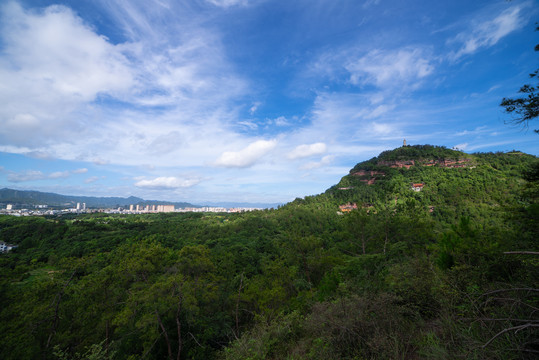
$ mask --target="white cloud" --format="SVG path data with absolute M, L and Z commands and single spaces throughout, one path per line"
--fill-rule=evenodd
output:
M 88 172 L 88 169 L 86 168 L 81 168 L 71 171 L 75 174 L 83 174 Z
M 11 152 L 52 154 L 63 159 L 89 161 L 99 164 L 128 164 L 153 163 L 165 165 L 181 161 L 200 164 L 206 163 L 237 138 L 232 123 L 237 120 L 237 108 L 229 103 L 246 92 L 246 82 L 231 68 L 219 36 L 190 18 L 185 4 L 170 3 L 171 9 L 139 2 L 116 1 L 101 4 L 108 14 L 125 32 L 129 40 L 117 45 L 98 33 L 66 6 L 52 6 L 39 10 L 26 10 L 16 3 L 0 6 L 0 33 L 3 50 L 0 56 L 0 77 L 7 86 L 0 86 L 0 103 L 9 104 L 0 108 L 0 149 Z
M 258 108 L 261 104 L 261 102 L 254 102 L 250 109 L 249 108 L 249 112 L 251 115 L 255 115 L 254 114 L 258 109 Z
M 275 140 L 259 140 L 252 143 L 242 150 L 235 152 L 226 151 L 215 161 L 215 166 L 226 167 L 230 167 L 243 168 L 251 166 L 258 160 L 265 155 L 275 147 L 277 143 Z
M 471 28 L 458 34 L 455 38 L 451 39 L 449 42 L 455 42 L 463 44 L 458 51 L 450 53 L 450 59 L 457 60 L 465 55 L 471 54 L 482 48 L 487 48 L 493 46 L 501 39 L 514 31 L 519 29 L 527 23 L 522 13 L 523 5 L 517 5 L 505 10 L 500 14 L 493 18 L 472 24 Z
M 30 170 L 31 171 L 27 171 L 20 173 L 12 173 L 8 174 L 7 179 L 8 181 L 13 182 L 23 182 L 37 180 L 41 180 L 46 178 L 46 175 L 44 174 L 40 171 L 36 171 Z
M 307 144 L 299 145 L 289 153 L 288 158 L 291 159 L 296 159 L 308 157 L 322 154 L 326 152 L 327 148 L 326 144 L 321 142 L 317 142 L 319 143 Z
M 57 171 L 59 172 L 54 172 L 48 175 L 49 180 L 50 179 L 53 179 L 66 178 L 70 176 L 70 172 L 68 171 L 61 171 L 63 172 Z
M 368 118 L 373 118 L 378 117 L 394 109 L 395 107 L 395 105 L 381 105 L 377 107 L 371 112 L 371 113 Z
M 177 131 L 173 131 L 164 135 L 159 135 L 150 143 L 148 147 L 148 151 L 153 154 L 159 154 L 161 155 L 172 152 L 177 149 L 182 145 L 183 141 L 183 136 Z
M 23 172 L 10 172 L 7 177 L 8 182 L 16 182 L 14 183 L 42 180 L 55 179 L 66 178 L 70 176 L 70 171 L 54 172 L 47 174 L 40 171 L 34 170 L 28 170 Z
M 37 150 L 35 151 L 26 152 L 24 155 L 34 158 L 38 159 L 49 160 L 53 158 L 52 154 L 42 151 Z
M 157 189 L 167 189 L 188 188 L 196 185 L 201 182 L 201 179 L 195 178 L 186 178 L 184 179 L 176 177 L 157 177 L 157 178 L 146 180 L 140 180 L 135 183 L 135 186 L 142 188 Z
M 467 143 L 460 143 L 462 144 L 458 144 L 453 147 L 453 149 L 458 150 L 466 150 L 466 148 L 467 148 L 469 144 Z
M 244 127 L 250 130 L 256 130 L 258 127 L 259 126 L 255 123 L 251 121 L 238 121 L 236 124 L 240 126 Z
M 350 73 L 350 82 L 355 85 L 372 84 L 382 88 L 401 86 L 405 84 L 413 85 L 433 72 L 434 68 L 431 58 L 422 50 L 418 48 L 407 48 L 394 51 L 380 50 L 372 50 L 364 56 L 356 60 L 351 60 L 344 66 Z
M 248 5 L 250 1 L 248 0 L 205 0 L 208 2 L 216 6 L 225 8 L 238 5 L 240 6 L 244 6 Z
M 489 127 L 485 126 L 481 126 L 477 127 L 473 130 L 465 130 L 455 133 L 455 136 L 477 135 L 480 134 L 489 132 L 491 129 Z
M 95 182 L 99 180 L 99 177 L 97 176 L 93 176 L 91 177 L 90 177 L 84 180 L 84 183 L 89 184 Z
M 93 158 L 91 161 L 96 165 L 106 165 L 110 164 L 110 161 L 106 160 L 107 159 L 97 158 Z
M 319 162 L 310 162 L 300 167 L 300 170 L 310 170 L 322 167 L 322 166 L 326 166 L 330 164 L 334 161 L 334 156 L 330 155 L 327 155 L 322 158 Z
M 371 126 L 372 132 L 379 135 L 385 135 L 393 133 L 395 131 L 394 127 L 388 124 L 378 123 L 372 123 Z
M 280 126 L 281 127 L 286 126 L 290 126 L 290 122 L 284 116 L 280 116 L 273 121 L 276 126 Z
M 0 59 L 0 77 L 3 83 L 11 86 L 0 86 L 0 102 L 11 105 L 0 107 L 0 141 L 6 144 L 38 144 L 59 139 L 71 130 L 80 130 L 80 126 L 66 115 L 85 102 L 93 101 L 99 94 L 118 95 L 130 89 L 135 83 L 134 75 L 119 47 L 109 43 L 106 38 L 98 35 L 68 8 L 61 6 L 51 6 L 41 11 L 25 11 L 18 3 L 10 2 L 0 7 L 1 38 L 3 49 Z

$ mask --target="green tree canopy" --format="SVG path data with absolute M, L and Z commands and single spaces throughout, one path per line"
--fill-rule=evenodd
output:
M 500 106 L 504 107 L 506 112 L 514 116 L 510 122 L 518 125 L 522 125 L 527 128 L 529 125 L 529 121 L 536 119 L 539 115 L 539 85 L 525 84 L 520 88 L 519 93 L 524 94 L 524 96 L 515 98 L 504 98 L 500 104 Z M 539 69 L 536 69 L 533 73 L 529 74 L 530 78 L 537 82 L 538 78 Z M 539 51 L 539 44 L 535 46 L 535 51 Z M 539 134 L 539 129 L 535 129 L 534 131 Z M 535 28 L 537 32 L 539 30 L 539 26 Z

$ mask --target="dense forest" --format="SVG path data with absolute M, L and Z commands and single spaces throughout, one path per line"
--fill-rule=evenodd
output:
M 0 217 L 0 240 L 19 247 L 0 256 L 0 346 L 3 359 L 533 359 L 539 354 L 539 333 L 538 158 L 518 152 L 468 154 L 432 145 L 400 147 L 356 165 L 340 182 L 321 194 L 296 200 L 276 209 L 237 214 L 172 213 L 168 214 L 118 215 L 95 214 L 54 217 Z

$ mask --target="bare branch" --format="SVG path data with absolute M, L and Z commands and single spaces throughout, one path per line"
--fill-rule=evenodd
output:
M 188 332 L 188 333 L 199 347 L 204 348 L 204 346 L 200 344 L 191 332 Z
M 494 294 L 503 292 L 518 291 L 524 291 L 535 292 L 539 292 L 539 289 L 533 288 L 508 288 L 506 289 L 499 289 L 487 292 L 480 295 L 480 297 Z
M 531 255 L 539 255 L 539 252 L 531 251 L 506 251 L 508 252 L 504 252 L 504 254 L 514 254 Z
M 521 325 L 513 327 L 503 329 L 503 330 L 499 332 L 495 335 L 486 343 L 481 348 L 485 348 L 493 341 L 498 337 L 503 334 L 508 332 L 513 331 L 517 332 L 525 329 L 531 327 L 539 327 L 539 324 L 532 324 L 528 323 L 528 324 Z
M 539 323 L 539 320 L 525 319 L 507 318 L 481 318 L 481 320 L 486 321 L 507 321 L 518 322 L 535 323 Z

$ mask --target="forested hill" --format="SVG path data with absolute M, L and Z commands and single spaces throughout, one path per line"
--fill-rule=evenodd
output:
M 539 167 L 537 157 L 517 152 L 506 153 L 468 154 L 434 146 L 410 146 L 389 151 L 358 165 L 324 193 L 294 201 L 278 209 L 236 214 L 179 213 L 128 215 L 91 214 L 74 217 L 27 217 L 0 216 L 0 240 L 19 247 L 0 256 L 0 358 L 9 359 L 77 360 L 82 359 L 314 359 L 536 359 L 539 348 L 539 226 Z
M 479 153 L 471 154 L 431 145 L 417 145 L 397 148 L 393 150 L 382 152 L 379 156 L 357 164 L 335 185 L 322 194 L 295 200 L 292 204 L 315 203 L 324 207 L 337 208 L 341 205 L 350 205 L 366 211 L 394 209 L 415 208 L 430 212 L 435 219 L 444 224 L 455 222 L 464 215 L 480 222 L 496 214 L 502 215 L 508 206 L 516 206 L 522 201 L 520 193 L 525 182 L 524 178 L 537 162 L 537 157 L 516 151 L 505 153 Z

